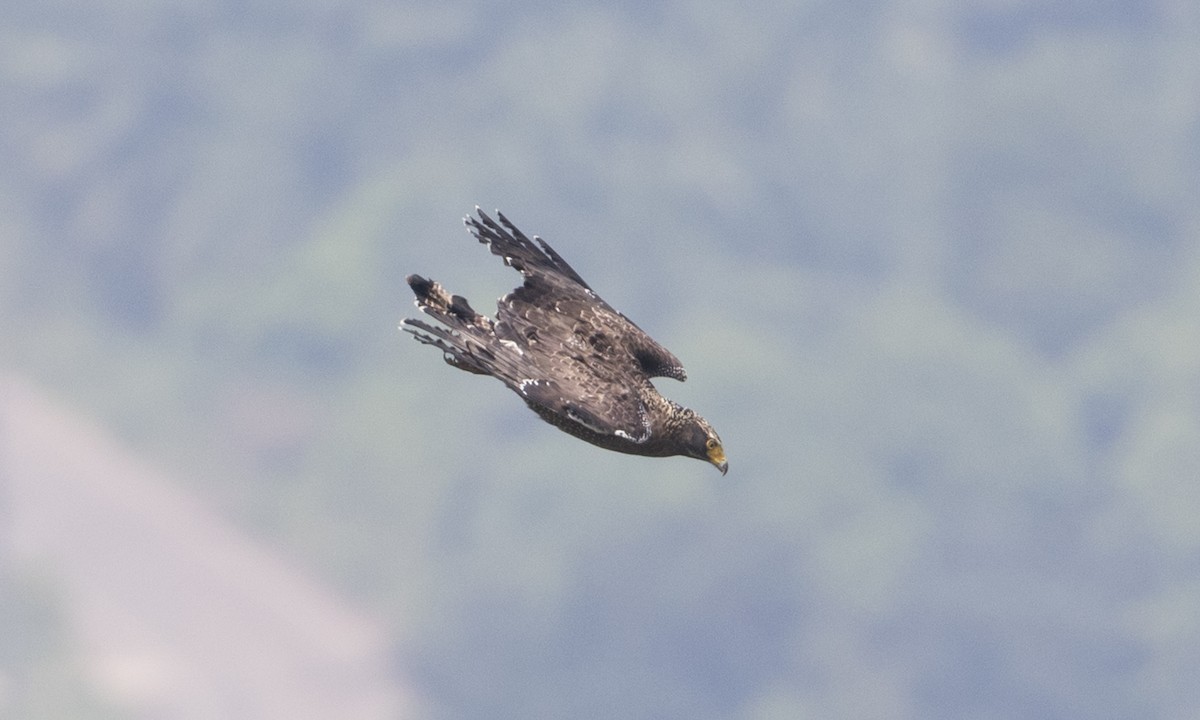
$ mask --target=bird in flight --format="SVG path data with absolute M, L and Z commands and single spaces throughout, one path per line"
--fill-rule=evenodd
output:
M 462 296 L 449 294 L 440 284 L 415 274 L 405 279 L 416 295 L 415 305 L 442 325 L 404 318 L 402 327 L 420 342 L 442 350 L 446 363 L 465 371 L 495 377 L 520 396 L 543 420 L 574 436 L 605 449 L 643 456 L 686 456 L 707 461 L 726 474 L 728 466 L 720 438 L 706 419 L 659 394 L 650 379 L 663 376 L 685 381 L 686 373 L 679 360 L 622 314 L 607 304 L 552 247 L 539 237 L 528 238 L 497 210 L 498 223 L 476 207 L 476 216 L 463 219 L 475 238 L 524 276 L 524 284 L 500 299 L 495 319 L 478 314 Z

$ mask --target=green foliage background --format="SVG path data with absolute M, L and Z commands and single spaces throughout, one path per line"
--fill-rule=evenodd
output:
M 1200 509 L 1200 54 L 1194 52 L 1200 13 L 1191 2 L 918 2 L 660 3 L 91 2 L 10 2 L 0 28 L 0 358 L 102 417 L 126 439 L 158 456 L 245 525 L 265 530 L 351 593 L 395 617 L 399 663 L 447 718 L 612 717 L 744 718 L 1189 717 L 1198 703 Z M 659 388 L 708 417 L 724 437 L 732 466 L 726 479 L 694 461 L 634 459 L 593 449 L 543 425 L 496 383 L 454 372 L 394 329 L 412 309 L 403 274 L 426 273 L 485 308 L 519 279 L 471 241 L 457 219 L 478 202 L 548 239 L 606 298 L 684 358 L 692 380 Z

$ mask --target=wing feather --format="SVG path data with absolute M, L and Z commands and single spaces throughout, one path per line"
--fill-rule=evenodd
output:
M 476 216 L 463 219 L 478 240 L 525 276 L 524 285 L 500 299 L 498 319 L 512 327 L 520 327 L 525 336 L 546 335 L 546 324 L 569 326 L 573 331 L 591 324 L 604 326 L 615 342 L 619 342 L 632 362 L 630 370 L 640 378 L 661 377 L 686 380 L 686 371 L 678 358 L 596 294 L 582 278 L 546 241 L 536 236 L 531 240 L 497 210 L 498 223 L 476 206 Z M 556 323 L 552 315 L 562 316 L 562 322 Z
M 569 422 L 596 434 L 623 438 L 638 443 L 644 443 L 650 436 L 650 426 L 646 409 L 639 397 L 635 393 L 601 394 L 590 392 L 585 388 L 562 380 L 543 380 L 525 381 L 517 391 L 534 409 L 563 429 L 570 431 Z
M 542 239 L 535 236 L 536 245 L 497 210 L 499 224 L 477 207 L 475 208 L 478 218 L 466 216 L 464 222 L 480 242 L 488 246 L 492 253 L 502 257 L 506 263 L 528 277 L 540 274 L 559 276 L 590 291 L 589 286 L 569 264 Z

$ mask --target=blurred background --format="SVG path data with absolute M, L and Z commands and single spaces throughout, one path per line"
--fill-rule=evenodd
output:
M 0 13 L 0 713 L 12 718 L 867 718 L 1192 718 L 1200 704 L 1200 56 L 1200 6 L 1186 0 L 970 0 L 615 3 L 11 0 Z M 732 467 L 727 478 L 700 462 L 607 454 L 546 426 L 497 382 L 456 371 L 396 329 L 414 310 L 404 274 L 430 275 L 486 311 L 520 279 L 470 238 L 459 221 L 476 203 L 549 240 L 597 290 L 685 361 L 691 380 L 658 388 L 706 416 L 723 436 Z

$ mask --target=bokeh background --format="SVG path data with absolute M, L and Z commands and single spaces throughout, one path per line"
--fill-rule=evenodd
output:
M 1189 0 L 807 0 L 771 3 L 237 1 L 10 0 L 0 15 L 0 717 L 23 718 L 731 718 L 1192 718 L 1200 704 L 1200 6 Z M 708 417 L 724 438 L 732 468 L 725 479 L 698 461 L 636 459 L 591 448 L 543 424 L 497 382 L 454 371 L 396 329 L 413 310 L 403 275 L 425 273 L 486 308 L 520 279 L 469 237 L 459 219 L 477 203 L 548 239 L 602 295 L 683 358 L 692 379 L 658 387 Z

